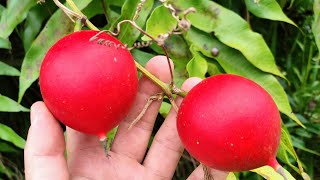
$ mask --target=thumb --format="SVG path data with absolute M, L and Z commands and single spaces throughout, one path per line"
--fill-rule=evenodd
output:
M 64 180 L 69 179 L 69 177 L 66 160 L 64 156 L 65 144 L 64 137 L 62 129 L 57 121 L 47 109 L 43 102 L 37 102 L 31 106 L 31 126 L 29 130 L 26 145 L 24 152 L 25 160 L 25 175 L 27 180 L 38 180 L 47 179 L 45 180 L 55 179 Z

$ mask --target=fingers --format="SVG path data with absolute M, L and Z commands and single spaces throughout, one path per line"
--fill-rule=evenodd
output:
M 64 139 L 63 132 L 59 124 L 46 107 L 43 102 L 36 102 L 31 108 L 31 126 L 29 130 L 26 146 L 24 151 L 25 161 L 25 173 L 26 179 L 39 180 L 45 179 L 48 180 L 53 179 L 51 180 L 58 179 L 65 180 L 69 179 L 68 169 L 66 161 L 64 157 L 65 143 Z
M 143 160 L 147 147 L 152 131 L 156 117 L 158 113 L 161 103 L 160 99 L 155 101 L 149 106 L 144 115 L 137 124 L 135 124 L 129 131 L 128 128 L 133 120 L 137 117 L 144 107 L 149 97 L 157 93 L 161 92 L 161 89 L 147 78 L 143 76 L 139 82 L 139 87 L 137 96 L 134 104 L 126 119 L 119 125 L 117 134 L 112 145 L 111 150 L 116 153 L 121 154 L 136 160 L 140 162 Z M 146 66 L 146 69 L 161 80 L 168 83 L 171 81 L 169 67 L 165 56 L 156 56 L 149 61 Z M 173 67 L 173 64 L 170 65 Z
M 144 166 L 149 169 L 154 173 L 162 178 L 167 179 L 171 179 L 174 173 L 180 158 L 183 151 L 183 146 L 180 140 L 176 127 L 176 111 L 172 108 L 169 113 L 166 119 L 157 133 L 155 137 L 147 155 L 143 163 Z M 186 80 L 182 87 L 183 90 L 187 91 L 191 90 L 191 89 L 202 80 L 199 78 L 191 78 Z M 176 102 L 178 107 L 182 101 L 182 97 L 177 97 Z
M 187 180 L 196 180 L 203 179 L 204 177 L 204 173 L 202 165 L 199 165 L 191 174 L 188 178 Z M 216 170 L 211 168 L 210 171 L 211 175 L 212 175 L 214 180 L 226 180 L 227 177 L 229 173 L 227 172 Z

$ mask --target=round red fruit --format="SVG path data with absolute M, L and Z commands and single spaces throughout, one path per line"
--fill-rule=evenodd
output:
M 254 169 L 266 165 L 270 165 L 274 166 L 277 150 L 280 142 L 281 132 L 281 121 L 278 109 L 272 98 L 262 87 L 250 80 L 236 75 L 226 74 L 224 75 L 218 75 L 205 79 L 197 85 L 187 94 L 180 107 L 177 119 L 177 127 L 179 135 L 186 149 L 198 160 L 209 167 L 224 171 L 244 171 Z
M 40 83 L 40 88 L 44 102 L 53 115 L 64 124 L 76 130 L 86 133 L 104 137 L 107 132 L 119 124 L 119 122 L 125 118 L 135 99 L 137 93 L 138 79 L 136 68 L 133 58 L 128 50 L 122 47 L 122 43 L 115 38 L 105 33 L 99 34 L 96 40 L 88 41 L 99 32 L 90 30 L 84 30 L 67 35 L 54 44 L 47 53 L 41 66 L 39 79 Z M 103 45 L 98 43 L 98 39 L 104 39 L 108 44 Z

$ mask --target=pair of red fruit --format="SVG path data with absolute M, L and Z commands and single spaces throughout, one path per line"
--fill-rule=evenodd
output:
M 281 125 L 280 116 L 276 105 L 269 94 L 257 84 L 240 76 L 227 74 L 213 76 L 204 80 L 193 88 L 184 99 L 180 107 L 177 117 L 177 129 L 182 142 L 191 155 L 204 164 L 212 168 L 224 171 L 245 171 L 267 165 L 277 168 L 276 155 L 280 140 L 281 132 Z M 45 103 L 54 116 L 64 124 L 74 129 L 85 133 L 97 135 L 101 138 L 105 137 L 106 133 L 119 124 L 126 116 L 134 102 L 138 86 L 138 78 L 134 61 L 129 51 L 121 47 L 100 45 L 95 41 L 90 42 L 89 39 L 97 34 L 98 32 L 89 30 L 76 32 L 66 36 L 53 45 L 45 57 L 40 70 L 40 88 Z M 103 32 L 98 37 L 118 44 L 122 44 L 117 39 Z

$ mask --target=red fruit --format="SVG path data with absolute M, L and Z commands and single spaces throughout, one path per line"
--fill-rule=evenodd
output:
M 123 44 L 115 38 L 105 33 L 99 35 L 98 39 L 102 38 L 116 44 L 108 46 L 98 44 L 96 39 L 90 43 L 89 39 L 98 33 L 96 31 L 88 30 L 73 33 L 66 36 L 61 39 L 55 44 L 51 48 L 47 53 L 41 66 L 40 73 L 40 87 L 43 99 L 46 105 L 53 115 L 64 124 L 74 129 L 85 133 L 97 135 L 101 138 L 110 130 L 119 124 L 119 122 L 125 118 L 135 99 L 137 93 L 138 81 L 137 73 L 134 61 L 129 51 L 120 47 L 116 49 L 116 45 Z
M 275 158 L 280 141 L 281 133 L 281 123 L 279 111 L 271 96 L 261 87 L 252 81 L 239 76 L 227 74 L 214 76 L 206 79 L 197 85 L 187 94 L 180 107 L 177 119 L 177 127 L 179 135 L 186 149 L 198 160 L 209 167 L 224 171 L 244 171 L 254 169 L 266 165 L 278 168 L 278 164 Z

